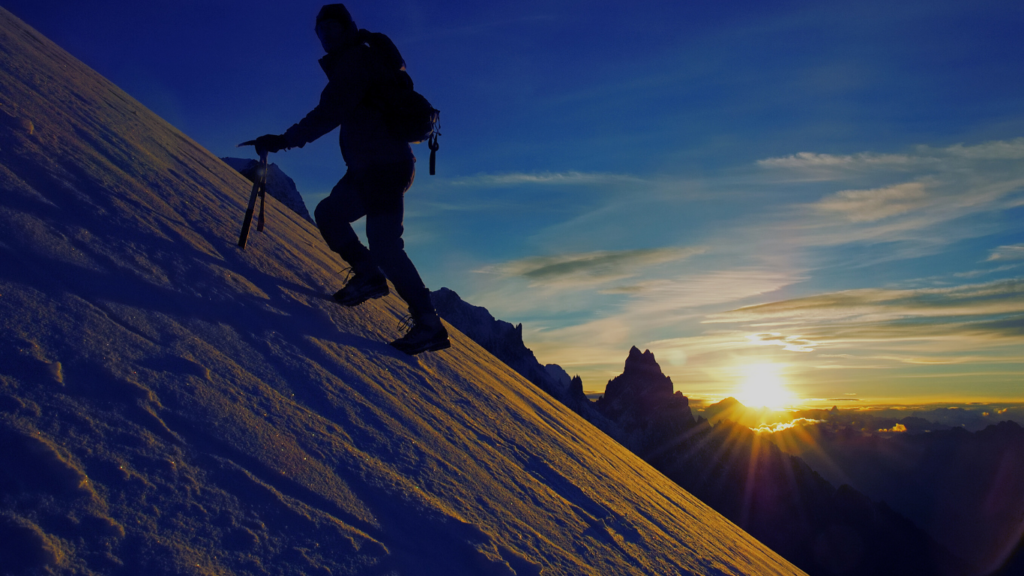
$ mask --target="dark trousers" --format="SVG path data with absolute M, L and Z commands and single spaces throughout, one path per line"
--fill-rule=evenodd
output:
M 411 186 L 415 176 L 415 163 L 411 161 L 349 170 L 332 190 L 329 196 L 319 203 L 314 212 L 317 225 L 328 246 L 348 262 L 356 274 L 373 276 L 381 272 L 391 281 L 399 295 L 405 300 L 414 316 L 432 311 L 429 293 L 413 263 L 405 252 L 403 238 L 404 194 Z M 369 248 L 363 246 L 350 223 L 366 216 L 366 232 Z

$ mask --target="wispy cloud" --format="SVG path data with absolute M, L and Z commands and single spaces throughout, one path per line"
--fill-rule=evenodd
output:
M 686 259 L 706 251 L 701 247 L 670 247 L 666 248 L 618 251 L 605 251 L 532 257 L 481 268 L 478 272 L 496 274 L 507 277 L 522 277 L 534 284 L 590 285 L 594 286 L 633 277 L 645 268 Z
M 1016 244 L 1014 245 L 1009 245 L 1001 246 L 992 251 L 987 261 L 1008 260 L 1020 260 L 1024 259 L 1024 244 Z
M 1024 263 L 1019 263 L 1015 264 L 1008 264 L 985 270 L 974 270 L 952 274 L 954 278 L 977 278 L 977 277 L 1005 272 L 1024 266 Z M 1000 258 L 993 258 L 991 257 L 985 261 L 997 260 Z
M 778 332 L 773 332 L 769 333 L 760 333 L 746 336 L 751 343 L 762 345 L 774 345 L 782 347 L 785 350 L 799 352 L 809 352 L 813 350 L 816 345 L 814 341 L 803 338 L 797 335 L 786 336 Z
M 954 145 L 941 150 L 941 152 L 953 157 L 965 158 L 975 160 L 1019 160 L 1024 159 L 1024 137 L 1008 141 L 995 141 L 972 146 L 965 146 L 961 144 Z M 925 147 L 919 148 L 925 153 L 932 149 Z
M 882 360 L 916 365 L 989 364 L 998 362 L 1017 363 L 1020 357 L 998 352 L 999 348 L 1024 345 L 1024 278 L 955 287 L 902 290 L 867 289 L 825 294 L 747 307 L 708 316 L 704 323 L 716 324 L 731 323 L 747 325 L 731 334 L 745 337 L 751 344 L 779 346 L 788 351 L 805 352 L 816 350 L 850 350 L 853 355 L 864 360 Z M 989 350 L 982 354 L 966 354 L 967 350 Z M 854 357 L 842 353 L 844 360 Z
M 999 215 L 1024 203 L 1024 139 L 990 142 L 971 146 L 959 145 L 942 148 L 918 146 L 903 154 L 864 153 L 844 156 L 804 152 L 784 157 L 761 160 L 757 164 L 760 168 L 790 176 L 793 181 L 844 182 L 848 186 L 824 194 L 814 201 L 779 207 L 773 219 L 765 219 L 762 226 L 778 233 L 784 229 L 788 243 L 794 248 L 832 247 L 856 243 L 874 244 L 889 243 L 895 245 L 884 258 L 910 258 L 933 253 L 952 242 L 993 234 L 1005 226 Z M 1013 259 L 1020 249 L 1012 246 L 993 253 L 991 259 Z M 827 188 L 830 184 L 818 184 L 815 189 Z
M 787 170 L 822 177 L 830 176 L 837 178 L 847 177 L 853 172 L 917 169 L 928 167 L 941 169 L 948 162 L 961 160 L 976 161 L 1024 160 L 1024 137 L 1007 141 L 996 141 L 968 146 L 959 144 L 943 148 L 934 148 L 926 146 L 915 147 L 911 152 L 900 154 L 887 154 L 866 152 L 850 155 L 837 155 L 807 152 L 802 152 L 787 156 L 758 160 L 757 165 L 762 168 Z
M 517 173 L 491 174 L 483 174 L 452 180 L 451 185 L 468 186 L 503 186 L 526 185 L 597 185 L 631 183 L 642 184 L 648 181 L 632 175 L 604 173 L 588 173 L 572 171 L 565 172 Z
M 883 188 L 864 190 L 845 190 L 822 199 L 812 206 L 822 213 L 840 215 L 852 222 L 872 222 L 918 209 L 927 205 L 929 199 L 921 182 L 911 182 Z
M 635 316 L 643 314 L 664 314 L 673 309 L 692 309 L 719 304 L 734 303 L 773 292 L 806 279 L 803 273 L 762 267 L 739 267 L 734 269 L 713 271 L 680 276 L 669 279 L 653 280 L 621 290 L 626 293 L 635 294 L 638 298 L 629 308 L 629 313 Z
M 758 160 L 757 165 L 763 168 L 811 171 L 841 171 L 872 169 L 881 167 L 894 168 L 902 168 L 919 162 L 914 156 L 902 154 L 882 154 L 866 152 L 852 155 L 836 155 L 807 152 L 802 152 L 788 156 Z
M 846 319 L 858 319 L 862 321 L 885 321 L 911 318 L 969 316 L 981 316 L 1024 313 L 1024 279 L 1017 278 L 987 283 L 944 288 L 928 288 L 901 290 L 863 289 L 824 294 L 784 301 L 750 306 L 709 316 L 706 323 L 780 320 L 791 321 L 795 319 L 816 321 Z

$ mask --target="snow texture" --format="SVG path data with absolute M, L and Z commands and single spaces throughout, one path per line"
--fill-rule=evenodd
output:
M 326 248 L 312 224 L 268 197 L 268 229 L 251 235 L 245 252 L 235 246 L 250 184 L 238 173 L 26 25 L 0 8 L 0 367 L 0 569 L 7 574 L 367 574 L 372 575 L 789 574 L 800 572 L 454 330 L 452 350 L 413 359 L 388 347 L 404 305 L 395 295 L 348 310 L 330 302 L 344 264 Z

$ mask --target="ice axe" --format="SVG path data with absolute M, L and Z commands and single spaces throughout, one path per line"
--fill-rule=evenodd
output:
M 257 198 L 261 201 L 257 225 L 257 231 L 264 231 L 264 210 L 266 190 L 267 157 L 269 152 L 257 147 L 257 151 L 260 157 L 250 197 L 244 219 L 238 243 L 239 247 L 244 251 L 254 215 Z M 256 140 L 242 142 L 239 146 L 256 145 Z

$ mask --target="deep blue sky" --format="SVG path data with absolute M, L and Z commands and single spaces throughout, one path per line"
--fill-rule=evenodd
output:
M 972 398 L 1024 399 L 1024 233 L 1024 72 L 1024 4 L 1009 1 L 803 2 L 567 2 L 465 3 L 411 1 L 347 3 L 359 26 L 389 34 L 401 48 L 417 86 L 443 113 L 438 177 L 421 173 L 408 197 L 407 242 L 430 287 L 448 286 L 507 321 L 524 322 L 527 341 L 543 362 L 560 363 L 596 390 L 618 373 L 630 345 L 651 349 L 682 391 L 692 395 L 726 395 L 740 386 L 784 386 L 800 398 L 858 397 L 882 401 Z M 282 132 L 314 106 L 325 81 L 316 61 L 322 54 L 313 30 L 317 2 L 68 2 L 16 0 L 3 5 L 219 156 L 248 154 L 233 144 L 267 132 Z M 311 209 L 343 171 L 334 133 L 313 144 L 272 158 L 296 181 Z

